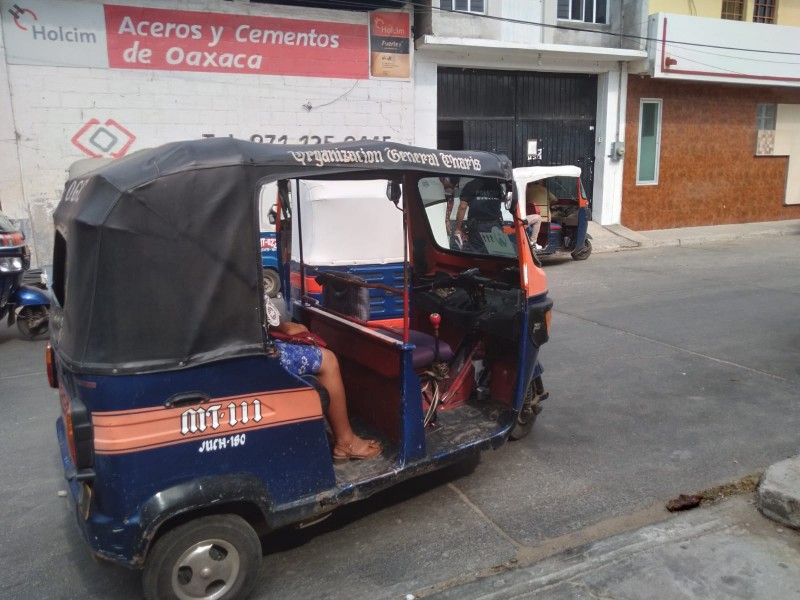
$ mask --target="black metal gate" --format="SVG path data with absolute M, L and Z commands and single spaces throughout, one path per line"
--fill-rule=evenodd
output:
M 440 67 L 438 73 L 438 146 L 442 149 L 468 149 L 492 151 L 507 154 L 516 168 L 520 166 L 573 164 L 581 167 L 584 187 L 591 196 L 593 180 L 597 94 L 597 75 L 581 74 L 497 71 Z

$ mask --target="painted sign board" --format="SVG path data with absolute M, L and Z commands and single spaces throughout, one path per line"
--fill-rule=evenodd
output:
M 236 14 L 164 9 L 131 6 L 38 0 L 0 0 L 8 64 L 20 64 L 124 69 L 140 69 L 361 79 L 369 78 L 368 26 L 360 24 Z M 407 55 L 409 40 L 407 34 L 404 41 Z M 404 15 L 407 24 L 408 13 L 395 13 Z
M 370 17 L 370 72 L 373 77 L 380 78 L 408 79 L 411 75 L 410 39 L 410 18 L 408 13 L 402 12 L 371 12 Z

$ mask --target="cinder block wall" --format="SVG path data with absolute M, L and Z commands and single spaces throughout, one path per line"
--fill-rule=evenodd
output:
M 8 78 L 0 77 L 0 107 L 10 103 L 10 119 L 3 118 L 2 143 L 3 174 L 0 178 L 0 207 L 28 231 L 35 264 L 47 264 L 52 253 L 52 212 L 59 201 L 70 163 L 89 156 L 80 147 L 96 152 L 113 141 L 103 130 L 111 132 L 117 139 L 105 155 L 119 151 L 129 139 L 134 139 L 124 153 L 172 141 L 210 136 L 231 136 L 269 143 L 314 143 L 352 139 L 386 139 L 407 144 L 414 141 L 414 92 L 412 80 L 362 79 L 197 72 L 2 64 Z M 230 2 L 193 2 L 178 0 L 151 2 L 113 2 L 152 8 L 300 19 L 324 23 L 335 22 L 363 25 L 367 37 L 368 13 L 297 8 Z M 41 1 L 29 5 L 46 11 L 48 3 Z M 101 2 L 68 2 L 79 8 Z M 0 43 L 0 59 L 5 63 L 5 44 Z

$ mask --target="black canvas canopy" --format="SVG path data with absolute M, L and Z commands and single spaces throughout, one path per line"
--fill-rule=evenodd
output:
M 260 185 L 268 181 L 293 178 L 396 179 L 410 171 L 448 175 L 480 176 L 511 180 L 511 162 L 504 156 L 481 152 L 433 150 L 385 142 L 354 142 L 312 146 L 268 145 L 227 138 L 218 138 L 172 143 L 101 164 L 97 169 L 73 175 L 55 212 L 54 293 L 52 334 L 61 359 L 81 373 L 128 373 L 182 368 L 221 358 L 258 354 L 264 351 L 261 323 L 260 264 L 257 194 Z

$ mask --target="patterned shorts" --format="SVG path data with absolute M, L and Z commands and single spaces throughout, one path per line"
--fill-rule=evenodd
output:
M 280 354 L 280 360 L 281 366 L 291 373 L 299 376 L 307 374 L 317 374 L 321 368 L 322 356 L 321 349 L 315 346 L 298 344 L 292 344 L 279 341 L 274 342 Z

